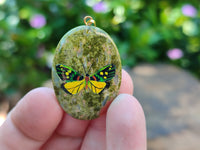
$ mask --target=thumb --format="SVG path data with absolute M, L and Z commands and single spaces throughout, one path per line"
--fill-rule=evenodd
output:
M 107 149 L 108 150 L 122 150 L 120 149 L 127 150 L 146 150 L 146 134 L 145 119 L 144 115 L 143 110 L 137 99 L 130 95 L 126 94 L 120 94 L 112 103 L 109 108 L 107 113 L 106 128 Z

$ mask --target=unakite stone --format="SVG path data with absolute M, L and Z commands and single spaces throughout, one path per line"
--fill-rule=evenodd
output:
M 116 45 L 107 33 L 101 29 L 93 26 L 80 26 L 71 30 L 64 35 L 57 46 L 53 62 L 52 71 L 52 79 L 55 92 L 57 98 L 63 110 L 73 117 L 79 119 L 86 120 L 90 120 L 98 117 L 100 113 L 100 110 L 104 107 L 107 102 L 113 100 L 117 95 L 119 91 L 121 80 L 121 63 L 119 54 Z

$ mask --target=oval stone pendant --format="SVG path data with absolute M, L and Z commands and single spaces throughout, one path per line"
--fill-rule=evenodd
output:
M 53 62 L 52 71 L 52 79 L 55 92 L 57 98 L 62 108 L 70 115 L 75 118 L 85 120 L 90 120 L 98 117 L 102 108 L 104 107 L 107 102 L 114 99 L 117 95 L 119 91 L 121 80 L 121 63 L 119 54 L 116 46 L 113 41 L 107 33 L 101 29 L 91 25 L 96 23 L 91 17 L 87 16 L 84 20 L 86 25 L 74 28 L 65 34 L 62 38 L 57 46 Z

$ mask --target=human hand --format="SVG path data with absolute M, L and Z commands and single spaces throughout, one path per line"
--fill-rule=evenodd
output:
M 101 114 L 99 118 L 92 120 L 82 120 L 74 119 L 62 110 L 57 101 L 53 90 L 48 88 L 38 88 L 31 91 L 21 99 L 13 110 L 9 113 L 7 118 L 3 125 L 0 128 L 0 149 L 3 150 L 72 150 L 119 150 L 146 150 L 146 133 L 144 113 L 138 101 L 132 96 L 133 86 L 130 76 L 124 71 L 122 71 L 122 81 L 120 89 L 119 96 L 112 102 L 107 111 L 106 110 Z

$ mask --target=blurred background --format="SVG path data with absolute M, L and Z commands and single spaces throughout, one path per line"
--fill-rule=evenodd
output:
M 158 1 L 154 0 L 117 0 L 113 1 L 105 0 L 46 0 L 42 1 L 38 0 L 0 0 L 0 103 L 0 111 L 3 114 L 0 120 L 4 120 L 6 114 L 26 92 L 36 87 L 49 85 L 51 77 L 51 66 L 56 46 L 61 38 L 66 32 L 75 27 L 84 24 L 83 21 L 84 16 L 89 15 L 95 19 L 98 27 L 106 31 L 114 40 L 119 50 L 123 66 L 127 69 L 133 78 L 135 85 L 135 95 L 140 101 L 144 109 L 147 120 L 147 125 L 149 145 L 149 149 L 166 149 L 164 141 L 168 141 L 163 137 L 168 137 L 173 140 L 166 143 L 175 142 L 176 134 L 181 133 L 180 137 L 186 136 L 187 141 L 193 137 L 200 140 L 200 136 L 191 134 L 185 135 L 186 129 L 195 127 L 195 132 L 199 129 L 200 123 L 199 116 L 195 115 L 200 108 L 199 100 L 200 94 L 200 88 L 199 84 L 200 74 L 200 5 L 199 0 L 162 0 Z M 174 145 L 182 145 L 182 150 L 186 149 L 195 150 L 195 147 L 188 147 L 184 146 L 184 140 L 180 141 L 177 137 L 177 141 Z M 194 118 L 194 120 L 188 122 L 188 118 Z M 194 104 L 193 108 L 189 109 L 190 104 Z M 170 121 L 161 123 L 163 119 Z M 164 146 L 158 148 L 159 143 Z M 194 124 L 186 124 L 193 121 Z M 175 123 L 172 125 L 168 122 Z M 157 94 L 158 92 L 163 94 Z M 175 136 L 175 139 L 171 138 Z

